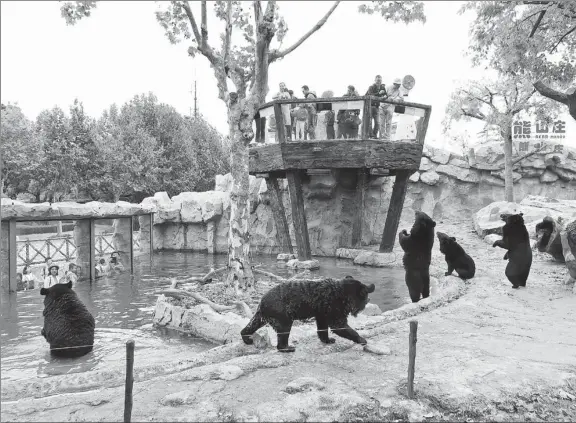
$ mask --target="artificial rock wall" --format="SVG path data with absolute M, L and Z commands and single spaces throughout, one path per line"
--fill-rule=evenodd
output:
M 471 151 L 467 157 L 459 156 L 446 151 L 425 146 L 420 170 L 411 176 L 402 216 L 402 222 L 412 222 L 414 210 L 424 211 L 435 219 L 469 220 L 476 212 L 492 202 L 504 200 L 504 186 L 503 173 L 504 155 L 500 144 L 491 144 Z M 182 193 L 170 199 L 165 192 L 143 200 L 142 205 L 156 209 L 154 219 L 154 249 L 183 249 L 221 253 L 227 253 L 228 226 L 230 209 L 231 174 L 217 176 L 215 190 L 201 193 Z M 352 221 L 357 209 L 355 203 L 356 173 L 348 170 L 312 171 L 304 179 L 303 189 L 312 254 L 333 256 L 337 248 L 350 246 Z M 564 147 L 562 151 L 554 152 L 553 145 L 519 162 L 514 169 L 514 189 L 516 202 L 529 195 L 536 195 L 558 199 L 576 200 L 576 150 Z M 251 246 L 254 253 L 279 253 L 275 226 L 265 180 L 250 176 L 251 225 Z M 371 176 L 367 183 L 363 215 L 363 241 L 365 245 L 379 243 L 384 226 L 394 178 Z M 288 191 L 285 183 L 280 183 L 293 245 L 295 246 Z M 518 157 L 526 153 L 518 152 Z

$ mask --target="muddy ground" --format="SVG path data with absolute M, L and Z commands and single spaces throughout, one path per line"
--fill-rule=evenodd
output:
M 454 235 L 477 263 L 476 277 L 467 282 L 451 277 L 461 288 L 459 297 L 437 307 L 428 307 L 429 299 L 422 304 L 423 311 L 415 318 L 419 321 L 415 381 L 416 398 L 410 401 L 406 395 L 409 319 L 401 319 L 373 330 L 359 331 L 372 343 L 390 348 L 387 355 L 372 354 L 339 337 L 334 345 L 324 345 L 314 336 L 299 341 L 295 354 L 283 354 L 271 349 L 262 351 L 239 343 L 225 345 L 205 353 L 188 357 L 166 357 L 166 364 L 161 366 L 146 365 L 146 357 L 137 357 L 132 421 L 455 421 L 576 421 L 576 297 L 564 283 L 567 272 L 565 266 L 552 262 L 548 256 L 536 253 L 527 287 L 513 290 L 504 275 L 504 251 L 486 244 L 475 235 L 471 222 L 438 222 L 437 230 Z M 119 363 L 118 368 L 96 374 L 67 375 L 2 386 L 1 421 L 122 421 L 124 406 L 124 363 Z M 443 282 L 445 265 L 436 239 L 431 274 Z

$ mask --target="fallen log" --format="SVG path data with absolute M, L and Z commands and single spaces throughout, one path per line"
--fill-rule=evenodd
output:
M 217 304 L 211 301 L 196 293 L 191 292 L 172 288 L 168 288 L 157 293 L 157 294 L 161 294 L 175 298 L 187 297 L 191 297 L 202 303 L 209 305 L 213 310 L 220 313 L 221 312 L 235 310 L 239 306 L 235 305 L 228 306 Z
M 267 276 L 281 282 L 285 282 L 288 281 L 284 278 L 274 274 L 270 272 L 265 271 L 258 269 L 253 269 L 253 272 L 259 274 L 266 276 Z

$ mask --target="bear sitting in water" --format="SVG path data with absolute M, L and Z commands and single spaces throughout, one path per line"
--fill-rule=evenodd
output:
M 508 262 L 505 273 L 513 288 L 517 288 L 521 286 L 525 287 L 530 272 L 532 261 L 532 253 L 528 231 L 525 226 L 523 218 L 523 212 L 518 214 L 505 214 L 501 215 L 501 219 L 506 222 L 502 230 L 503 238 L 494 242 L 493 247 L 500 247 L 508 250 L 504 257 Z
M 412 302 L 418 302 L 421 296 L 426 299 L 429 295 L 430 289 L 430 280 L 429 269 L 431 261 L 431 254 L 434 241 L 434 228 L 437 224 L 425 213 L 416 210 L 415 215 L 415 221 L 409 235 L 405 229 L 399 233 L 399 242 L 404 252 L 403 263 L 405 270 L 405 279 Z
M 41 333 L 49 344 L 53 355 L 64 357 L 78 357 L 86 354 L 93 349 L 95 322 L 94 318 L 72 289 L 72 281 L 65 284 L 57 284 L 49 288 L 42 288 L 39 293 L 44 296 L 44 326 Z
M 445 255 L 445 259 L 448 266 L 448 269 L 444 276 L 451 275 L 455 269 L 458 274 L 461 279 L 470 279 L 474 277 L 475 273 L 475 262 L 456 241 L 456 237 L 451 237 L 446 234 L 438 231 L 436 234 L 439 240 L 440 246 L 440 251 Z
M 335 334 L 360 344 L 364 345 L 368 342 L 347 324 L 347 318 L 348 314 L 355 316 L 364 309 L 369 300 L 368 294 L 374 292 L 375 288 L 374 284 L 367 286 L 347 275 L 343 280 L 336 280 L 328 278 L 318 282 L 312 281 L 289 282 L 278 285 L 269 290 L 262 298 L 255 314 L 249 323 L 241 332 L 243 341 L 247 344 L 253 344 L 251 335 L 266 324 L 270 324 L 277 334 L 277 349 L 282 352 L 294 352 L 295 348 L 288 344 L 290 331 L 294 320 L 304 320 L 315 318 L 318 332 L 318 336 L 321 341 L 328 344 L 334 343 L 335 339 L 328 336 L 329 327 Z

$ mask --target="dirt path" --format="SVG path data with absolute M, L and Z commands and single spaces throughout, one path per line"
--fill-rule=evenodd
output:
M 477 261 L 477 277 L 471 280 L 466 293 L 456 301 L 419 315 L 416 373 L 416 401 L 410 401 L 405 397 L 408 354 L 408 320 L 387 324 L 380 335 L 370 338 L 369 342 L 387 345 L 391 354 L 382 356 L 370 354 L 342 338 L 329 347 L 312 338 L 298 342 L 296 354 L 283 354 L 269 350 L 263 353 L 239 357 L 206 366 L 193 367 L 165 376 L 157 376 L 135 384 L 133 421 L 311 421 L 438 420 L 576 421 L 576 297 L 562 283 L 566 273 L 565 267 L 551 262 L 547 257 L 536 254 L 527 288 L 514 290 L 504 276 L 503 250 L 493 248 L 472 234 L 471 229 L 457 239 Z M 94 391 L 2 402 L 2 421 L 121 421 L 124 403 L 122 385 Z M 434 251 L 434 276 L 444 275 L 445 265 L 436 243 Z M 438 231 L 457 234 L 457 224 L 449 225 L 439 222 Z

